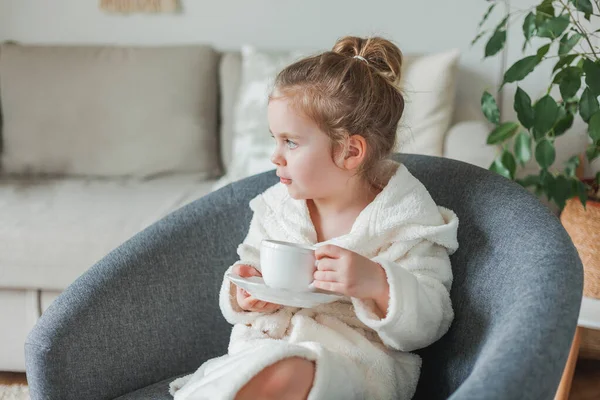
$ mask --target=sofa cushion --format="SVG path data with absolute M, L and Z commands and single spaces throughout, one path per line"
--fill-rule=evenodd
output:
M 224 163 L 227 173 L 218 183 L 217 188 L 233 181 L 273 168 L 269 160 L 272 149 L 272 140 L 268 132 L 267 111 L 267 96 L 276 74 L 287 65 L 302 56 L 303 52 L 268 52 L 259 50 L 250 46 L 244 46 L 241 53 L 225 53 L 220 66 L 221 98 L 221 144 Z M 403 63 L 401 86 L 406 99 L 406 107 L 398 129 L 399 152 L 443 156 L 444 137 L 453 118 L 456 78 L 458 69 L 459 53 L 458 49 L 427 55 L 407 55 Z M 239 156 L 231 158 L 232 152 Z
M 181 206 L 208 193 L 215 181 L 203 181 L 200 174 L 179 174 L 144 181 L 131 179 L 109 180 L 59 179 L 37 180 L 17 180 L 6 178 L 0 180 L 0 287 L 33 288 L 63 290 L 81 274 L 102 257 L 139 231 Z
M 25 371 L 25 361 L 23 345 L 28 334 L 37 322 L 40 315 L 39 310 L 39 299 L 37 290 L 12 289 L 2 288 L 0 291 L 0 324 L 2 327 L 0 330 L 0 371 Z M 11 398 L 9 397 L 4 397 L 0 390 L 0 399 Z
M 9 173 L 22 173 L 98 176 L 146 176 L 171 172 L 198 172 L 209 178 L 220 173 L 217 127 L 217 72 L 219 55 L 209 46 L 138 47 L 64 46 L 39 46 L 4 44 L 0 50 L 0 99 L 3 108 L 4 138 L 3 169 Z
M 113 400 L 173 400 L 173 396 L 169 392 L 169 387 L 170 383 L 177 379 L 193 373 L 196 371 L 188 371 L 187 373 L 171 377 L 156 383 L 147 386 L 130 393 L 121 396 Z

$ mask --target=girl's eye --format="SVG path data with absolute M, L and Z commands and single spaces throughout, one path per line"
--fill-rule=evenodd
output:
M 290 149 L 294 149 L 298 147 L 297 143 L 294 142 L 288 139 L 285 140 L 287 144 Z

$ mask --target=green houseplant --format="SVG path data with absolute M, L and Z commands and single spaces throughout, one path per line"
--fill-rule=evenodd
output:
M 590 32 L 584 21 L 600 17 L 600 0 L 542 0 L 538 5 L 526 10 L 512 10 L 507 0 L 488 0 L 490 5 L 479 24 L 477 34 L 472 44 L 486 36 L 485 57 L 497 56 L 505 46 L 508 25 L 517 24 L 522 27 L 524 42 L 522 50 L 524 56 L 505 71 L 500 91 L 506 85 L 513 84 L 517 85 L 514 101 L 518 121 L 500 121 L 500 112 L 494 96 L 488 91 L 484 92 L 481 101 L 481 108 L 484 115 L 494 126 L 487 139 L 488 144 L 498 146 L 501 150 L 490 169 L 527 187 L 533 187 L 537 195 L 545 195 L 562 210 L 569 199 L 577 196 L 585 208 L 587 201 L 600 202 L 598 187 L 600 172 L 593 179 L 581 180 L 575 174 L 582 159 L 575 153 L 559 171 L 549 171 L 556 158 L 555 139 L 572 127 L 575 116 L 579 114 L 586 124 L 589 142 L 585 155 L 590 162 L 600 156 L 600 108 L 598 100 L 600 93 L 600 49 L 592 43 L 600 30 Z M 534 72 L 541 62 L 554 62 L 554 69 L 548 78 L 548 92 L 534 102 L 518 83 Z M 539 173 L 527 176 L 521 179 L 516 178 L 517 169 L 533 158 L 539 166 Z M 495 27 L 486 28 L 495 9 L 504 8 L 504 17 Z M 553 87 L 558 87 L 560 94 L 556 99 L 550 94 Z M 537 49 L 531 49 L 534 38 L 543 44 Z

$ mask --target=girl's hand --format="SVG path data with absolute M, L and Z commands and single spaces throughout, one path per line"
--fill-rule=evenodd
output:
M 281 305 L 265 302 L 252 297 L 248 292 L 241 288 L 236 286 L 236 299 L 240 308 L 246 311 L 261 312 L 272 312 L 281 308 Z M 233 273 L 234 273 L 241 277 L 262 276 L 258 270 L 251 266 L 242 264 L 239 264 L 233 267 Z
M 352 251 L 333 245 L 324 245 L 316 249 L 315 254 L 317 261 L 317 270 L 314 274 L 314 287 L 321 289 L 336 292 L 344 295 L 361 299 L 373 299 L 384 314 L 387 310 L 389 301 L 389 288 L 385 271 L 379 264 Z

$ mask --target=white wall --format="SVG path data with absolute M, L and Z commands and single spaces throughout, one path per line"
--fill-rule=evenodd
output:
M 272 49 L 307 48 L 330 48 L 338 37 L 348 34 L 359 35 L 379 34 L 394 40 L 405 53 L 442 51 L 451 48 L 460 48 L 463 53 L 459 84 L 466 90 L 460 101 L 469 105 L 461 119 L 480 117 L 478 101 L 484 88 L 495 86 L 500 73 L 500 59 L 482 61 L 482 43 L 470 49 L 470 42 L 475 35 L 477 23 L 489 4 L 483 0 L 460 0 L 460 12 L 456 1 L 440 0 L 419 1 L 415 0 L 373 0 L 369 1 L 349 0 L 221 0 L 217 1 L 199 0 L 182 0 L 183 12 L 177 15 L 141 15 L 125 16 L 105 14 L 98 7 L 98 0 L 0 0 L 0 40 L 14 40 L 27 43 L 72 43 L 137 44 L 210 43 L 221 49 L 237 49 L 244 43 Z

